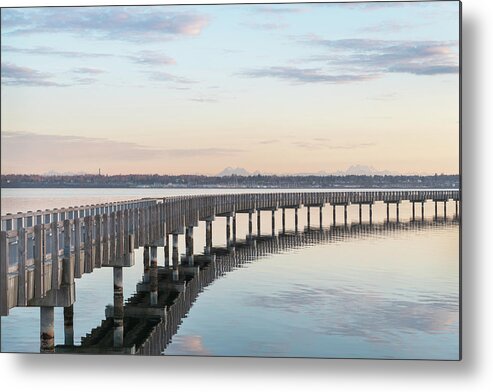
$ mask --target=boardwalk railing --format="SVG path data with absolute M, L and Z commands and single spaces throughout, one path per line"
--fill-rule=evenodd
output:
M 144 199 L 22 213 L 1 216 L 0 250 L 0 316 L 8 315 L 10 309 L 16 306 L 66 306 L 74 302 L 74 279 L 103 266 L 118 267 L 133 265 L 133 250 L 141 246 L 160 246 L 167 245 L 168 234 L 183 234 L 184 230 L 198 225 L 199 220 L 209 221 L 219 214 L 251 213 L 256 210 L 272 210 L 326 205 L 372 204 L 376 202 L 399 203 L 404 200 L 423 203 L 428 200 L 445 203 L 449 200 L 460 201 L 460 190 L 405 190 L 401 191 L 355 191 L 309 192 L 182 196 Z

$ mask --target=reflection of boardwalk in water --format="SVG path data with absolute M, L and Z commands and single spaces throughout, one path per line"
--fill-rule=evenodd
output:
M 307 223 L 310 227 L 311 210 L 318 208 L 322 223 L 322 208 L 328 204 L 332 207 L 333 222 L 338 222 L 337 211 L 343 209 L 343 220 L 349 230 L 354 230 L 347 222 L 348 209 L 353 205 L 359 208 L 360 231 L 351 234 L 361 234 L 365 226 L 361 225 L 364 214 L 372 224 L 372 208 L 375 203 L 386 203 L 388 223 L 391 205 L 399 222 L 399 206 L 402 201 L 412 202 L 412 219 L 424 219 L 424 207 L 427 200 L 435 203 L 435 218 L 439 219 L 438 204 L 443 205 L 443 217 L 447 216 L 447 203 L 455 203 L 455 216 L 459 216 L 460 190 L 403 190 L 399 191 L 353 191 L 301 192 L 172 197 L 161 199 L 146 199 L 5 215 L 1 217 L 0 250 L 0 316 L 8 316 L 11 307 L 40 307 L 40 321 L 41 351 L 46 352 L 54 351 L 54 307 L 63 307 L 66 327 L 71 330 L 75 297 L 75 279 L 102 267 L 113 267 L 114 297 L 115 304 L 113 322 L 116 333 L 113 334 L 113 347 L 123 347 L 127 328 L 120 313 L 123 308 L 123 268 L 134 265 L 134 249 L 143 246 L 146 270 L 157 264 L 157 247 L 165 247 L 165 268 L 170 266 L 169 254 L 172 249 L 172 268 L 167 268 L 164 275 L 178 291 L 197 271 L 193 254 L 193 233 L 200 221 L 205 221 L 206 235 L 205 257 L 213 257 L 212 231 L 213 221 L 220 216 L 226 219 L 227 244 L 236 243 L 236 214 L 248 214 L 248 238 L 254 238 L 253 215 L 257 215 L 257 238 L 261 232 L 261 211 L 271 211 L 272 235 L 275 231 L 275 211 L 282 210 L 282 229 L 285 230 L 285 209 L 294 210 L 295 228 L 298 228 L 298 211 L 302 206 L 307 208 Z M 187 268 L 178 264 L 178 236 L 185 234 Z M 149 288 L 152 301 L 159 299 L 158 291 Z M 73 343 L 73 332 L 65 334 L 67 344 Z M 341 236 L 348 235 L 341 229 L 335 229 Z M 190 294 L 185 290 L 184 300 Z M 375 224 L 371 230 L 376 230 L 379 226 Z
M 455 220 L 427 220 L 413 221 L 406 223 L 390 222 L 378 224 L 360 224 L 333 226 L 329 228 L 313 228 L 298 232 L 292 231 L 281 233 L 277 236 L 269 236 L 253 237 L 233 243 L 228 247 L 211 249 L 211 256 L 201 255 L 183 256 L 181 262 L 177 267 L 179 279 L 173 279 L 173 267 L 163 267 L 153 263 L 146 267 L 143 281 L 137 284 L 137 292 L 124 304 L 107 309 L 107 318 L 83 339 L 80 346 L 66 345 L 56 347 L 56 352 L 109 353 L 122 353 L 146 355 L 160 355 L 165 349 L 178 329 L 182 321 L 203 289 L 221 276 L 247 263 L 275 254 L 294 249 L 340 241 L 345 241 L 405 231 L 420 231 L 447 226 L 457 226 L 459 221 Z M 114 334 L 117 333 L 115 325 L 123 327 L 124 334 L 121 345 L 115 346 Z M 123 318 L 115 323 L 117 315 Z M 143 260 L 146 264 L 146 253 Z

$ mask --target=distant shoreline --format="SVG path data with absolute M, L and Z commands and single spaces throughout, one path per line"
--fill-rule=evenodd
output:
M 242 176 L 233 175 L 229 176 L 168 175 L 74 175 L 70 176 L 14 175 L 1 175 L 1 188 L 84 188 L 113 189 L 118 188 L 141 189 L 194 189 L 198 188 L 215 189 L 460 189 L 460 176 L 440 174 L 429 176 L 385 175 L 305 176 L 278 176 L 264 175 Z

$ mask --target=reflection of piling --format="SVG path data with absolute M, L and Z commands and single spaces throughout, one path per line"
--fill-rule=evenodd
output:
M 123 347 L 123 337 L 124 339 L 123 322 L 124 301 L 123 294 L 123 267 L 113 267 L 114 293 L 113 325 L 113 347 L 118 348 Z
M 157 246 L 151 246 L 151 251 L 150 274 L 150 305 L 157 305 L 158 301 L 158 279 L 157 256 Z
M 50 353 L 54 352 L 54 306 L 40 306 L 40 352 L 45 353 Z
M 73 316 L 73 305 L 67 307 L 66 308 L 65 306 L 63 311 L 64 321 L 64 333 L 65 345 L 69 346 L 73 346 L 74 344 L 74 339 Z

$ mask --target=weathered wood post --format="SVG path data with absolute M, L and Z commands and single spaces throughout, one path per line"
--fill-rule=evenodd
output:
M 54 306 L 41 306 L 40 309 L 40 353 L 53 353 L 55 348 L 54 341 Z
M 164 258 L 165 266 L 168 267 L 169 267 L 170 263 L 170 258 L 169 239 L 169 235 L 166 233 L 164 237 Z
M 297 234 L 298 230 L 298 209 L 299 208 L 295 207 L 295 231 Z
M 458 200 L 455 200 L 455 215 L 457 219 L 458 216 Z
M 257 211 L 257 236 L 260 236 L 261 234 L 261 211 L 259 208 Z
M 37 224 L 34 228 L 35 241 L 34 252 L 35 276 L 35 291 L 34 293 L 36 298 L 42 298 L 45 292 L 44 277 L 45 244 L 44 242 L 45 238 L 45 234 L 44 229 L 42 224 Z
M 359 203 L 359 223 L 361 226 L 362 222 L 362 205 L 363 204 Z
M 178 263 L 179 254 L 178 256 L 178 234 L 174 233 L 172 235 L 172 253 L 173 273 L 173 280 L 178 280 L 179 276 Z
M 73 346 L 74 344 L 74 339 L 73 316 L 73 305 L 67 307 L 66 308 L 65 306 L 63 311 L 64 321 L 64 344 L 68 346 Z
M 447 210 L 446 206 L 447 202 L 445 199 L 444 204 L 444 217 L 445 221 L 447 217 Z
M 284 235 L 285 233 L 285 208 L 282 208 L 282 231 Z
M 307 224 L 309 230 L 311 223 L 311 219 L 310 206 L 308 206 L 307 209 Z
M 344 204 L 344 224 L 347 225 L 347 204 Z
M 412 205 L 412 219 L 414 222 L 415 218 L 415 203 L 413 200 Z
M 113 345 L 115 348 L 119 348 L 123 347 L 124 337 L 124 327 L 123 322 L 124 312 L 123 281 L 123 267 L 113 267 L 114 295 L 113 323 Z
M 205 253 L 206 255 L 210 255 L 211 254 L 212 246 L 212 219 L 207 219 L 206 222 L 206 244 Z
M 399 204 L 401 203 L 397 202 L 396 205 L 396 219 L 398 223 L 399 221 Z
M 189 266 L 193 266 L 194 262 L 193 258 L 194 250 L 194 246 L 193 233 L 194 227 L 189 225 L 186 229 L 186 239 L 185 237 L 186 245 L 186 257 L 187 263 Z
M 332 206 L 333 214 L 333 225 L 337 224 L 336 223 L 336 205 L 333 204 Z
M 228 248 L 230 246 L 231 238 L 231 218 L 229 214 L 226 217 L 226 242 Z
M 95 232 L 95 245 L 94 260 L 94 264 L 96 268 L 100 268 L 102 265 L 101 239 L 101 215 L 97 214 L 94 218 Z
M 387 209 L 386 207 L 387 215 L 387 224 L 389 221 L 389 207 L 390 203 L 388 201 L 386 204 Z
M 271 218 L 272 224 L 272 236 L 275 236 L 275 210 L 272 210 L 272 220 Z
M 423 200 L 421 203 L 422 207 L 421 205 L 421 216 L 423 222 L 425 215 L 425 203 Z
M 232 233 L 233 239 L 232 237 L 233 244 L 236 244 L 237 236 L 237 229 L 236 216 L 236 212 L 233 212 L 232 223 Z
M 149 245 L 144 245 L 143 258 L 143 266 L 144 264 L 143 273 L 144 273 L 143 280 L 144 283 L 148 283 L 149 281 L 150 258 Z
M 322 231 L 323 225 L 323 206 L 322 204 L 319 208 L 319 220 L 320 228 Z
M 150 305 L 153 306 L 158 304 L 158 280 L 157 257 L 157 246 L 151 246 L 150 250 L 151 250 L 150 254 L 151 258 L 150 269 Z
M 250 239 L 253 235 L 253 214 L 251 210 L 248 212 L 249 222 L 249 228 L 248 226 L 249 237 Z
M 1 231 L 0 236 L 0 315 L 7 316 L 9 312 L 8 297 L 8 277 L 9 255 L 9 246 L 8 239 L 6 231 Z M 38 224 L 35 228 L 40 228 Z M 36 277 L 35 279 L 35 285 L 36 283 Z M 36 285 L 35 288 L 36 291 Z
M 373 203 L 370 203 L 369 206 L 369 220 L 371 226 L 372 223 L 372 211 Z
M 27 273 L 26 269 L 27 251 L 27 233 L 24 227 L 21 227 L 18 231 L 18 248 L 17 246 L 18 253 L 17 257 L 18 265 L 18 287 L 17 306 L 27 306 L 27 281 L 26 277 Z

